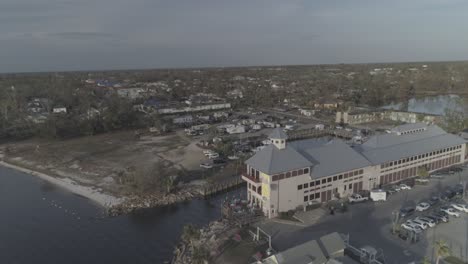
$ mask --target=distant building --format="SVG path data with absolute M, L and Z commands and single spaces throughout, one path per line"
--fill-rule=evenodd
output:
M 269 137 L 272 143 L 260 150 L 252 157 L 245 162 L 245 170 L 242 174 L 242 179 L 247 182 L 247 198 L 250 204 L 261 208 L 267 217 L 275 217 L 281 212 L 303 208 L 311 203 L 318 203 L 327 202 L 338 197 L 344 197 L 363 190 L 370 190 L 409 178 L 417 176 L 419 168 L 424 168 L 431 172 L 457 164 L 464 164 L 466 148 L 465 140 L 455 135 L 447 133 L 438 126 L 419 123 L 405 125 L 396 127 L 387 134 L 373 136 L 359 146 L 351 147 L 340 139 L 329 140 L 325 138 L 304 140 L 287 142 L 287 136 L 282 129 L 277 127 Z
M 163 114 L 171 114 L 186 113 L 204 111 L 219 110 L 226 109 L 230 109 L 232 104 L 228 103 L 220 103 L 218 104 L 213 104 L 199 105 L 189 106 L 170 108 L 164 108 L 158 109 L 158 113 Z
M 246 127 L 243 125 L 236 125 L 238 126 L 234 126 L 226 128 L 226 132 L 230 134 L 236 134 L 245 133 L 246 131 Z
M 334 109 L 338 108 L 339 104 L 337 101 L 319 101 L 314 103 L 314 108 L 319 109 Z
M 173 118 L 173 124 L 180 124 L 178 125 L 185 124 L 189 124 L 193 123 L 193 117 L 190 115 L 184 115 L 186 116 L 182 116 Z
M 315 110 L 304 109 L 300 109 L 301 116 L 302 115 L 309 117 L 314 115 L 315 114 Z
M 53 109 L 53 113 L 55 114 L 60 113 L 67 113 L 67 108 L 65 107 L 54 107 Z
M 411 123 L 416 123 L 421 122 L 427 124 L 437 124 L 440 120 L 440 116 L 436 115 L 427 114 L 421 113 L 391 110 L 386 110 L 358 109 L 348 111 L 337 111 L 335 121 L 336 123 L 340 123 L 352 125 L 374 122 L 384 120 L 388 120 L 400 122 Z

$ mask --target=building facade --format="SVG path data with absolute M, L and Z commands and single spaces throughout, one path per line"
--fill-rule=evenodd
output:
M 288 142 L 286 134 L 278 127 L 269 137 L 272 143 L 258 152 L 245 162 L 246 168 L 241 177 L 247 182 L 247 198 L 252 205 L 260 207 L 267 217 L 276 217 L 279 213 L 297 209 L 315 203 L 322 203 L 337 198 L 344 197 L 363 190 L 371 190 L 386 184 L 393 183 L 418 175 L 419 170 L 424 169 L 430 172 L 465 162 L 465 140 L 457 136 L 447 133 L 437 126 L 429 126 L 422 124 L 410 124 L 397 127 L 388 134 L 377 135 L 360 145 L 352 147 L 338 139 L 314 139 Z

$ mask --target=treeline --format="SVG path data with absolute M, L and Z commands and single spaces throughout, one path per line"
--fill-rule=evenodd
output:
M 80 78 L 66 78 L 43 74 L 35 76 L 22 76 L 14 78 L 6 78 L 0 79 L 0 138 L 13 139 L 21 139 L 33 136 L 38 136 L 56 138 L 64 138 L 89 135 L 123 129 L 148 127 L 158 123 L 158 117 L 144 114 L 133 110 L 133 103 L 128 100 L 119 97 L 113 92 L 85 87 Z M 27 105 L 35 98 L 46 99 L 48 107 L 44 113 L 31 113 Z M 52 113 L 52 107 L 63 107 L 67 108 L 67 113 Z

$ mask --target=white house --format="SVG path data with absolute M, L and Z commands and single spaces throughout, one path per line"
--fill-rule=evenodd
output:
M 67 113 L 67 111 L 66 107 L 54 107 L 53 109 L 53 113 Z

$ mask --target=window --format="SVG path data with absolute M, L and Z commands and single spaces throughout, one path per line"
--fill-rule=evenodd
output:
M 398 160 L 398 164 L 401 164 L 402 162 L 402 160 Z
M 337 175 L 336 177 L 335 175 L 333 178 L 333 181 L 337 181 L 338 179 Z
M 282 174 L 279 174 L 279 180 L 284 179 L 285 178 L 285 174 L 284 173 L 280 173 Z
M 284 140 L 281 140 L 282 145 L 284 142 Z
M 310 187 L 313 187 L 315 182 L 311 181 L 313 182 L 310 182 Z
M 316 180 L 318 181 L 315 181 L 315 185 L 317 186 L 320 185 L 320 180 Z
M 307 202 L 309 197 L 310 196 L 304 196 L 304 202 Z
M 301 170 L 298 170 L 298 175 L 300 175 L 304 174 L 303 171 L 303 169 L 299 169 Z
M 257 169 L 255 172 L 255 176 L 258 177 L 259 177 L 259 171 Z
M 348 178 L 348 173 L 345 173 L 344 176 L 345 179 Z
M 277 144 L 280 142 L 277 140 L 274 142 Z
M 305 186 L 302 188 L 308 188 L 310 186 L 308 185 L 310 184 L 306 183 L 302 186 Z
M 343 175 L 339 175 L 338 178 L 340 180 L 344 179 L 343 178 Z
M 286 178 L 290 178 L 291 176 L 291 172 L 287 172 L 286 174 Z
M 309 169 L 307 168 L 305 169 L 304 170 L 304 174 L 308 174 L 309 173 Z
M 358 175 L 359 171 L 357 171 L 357 170 L 353 172 L 354 177 L 355 176 Z
M 296 171 L 292 171 L 292 175 L 293 177 L 298 175 L 298 172 Z
M 359 172 L 359 174 L 363 174 L 364 173 L 363 169 L 360 169 Z
M 315 199 L 320 198 L 320 193 L 316 193 L 315 195 Z
M 313 200 L 314 198 L 314 194 L 310 194 L 309 197 L 310 200 Z
M 344 189 L 346 192 L 347 186 L 347 185 L 344 185 Z
M 393 166 L 394 164 L 394 162 L 390 162 L 390 166 Z
M 352 184 L 349 184 L 349 188 L 351 191 L 352 188 Z
M 277 181 L 279 177 L 278 175 L 273 175 L 272 177 L 272 181 Z
M 332 181 L 332 178 L 330 177 L 326 179 L 328 180 L 327 181 L 328 183 Z
M 322 184 L 325 184 L 326 183 L 326 179 L 322 179 Z
M 302 184 L 300 185 L 298 185 L 297 189 L 300 190 L 302 190 L 303 186 Z

